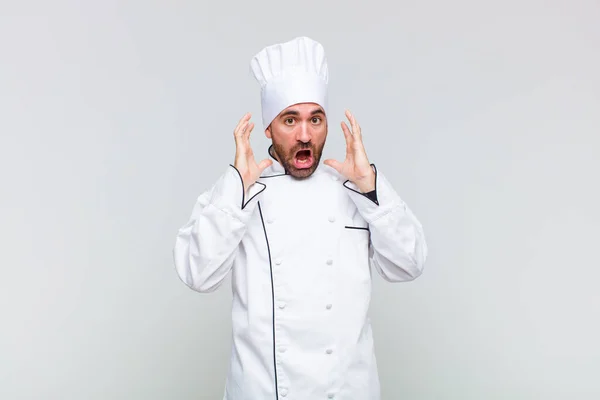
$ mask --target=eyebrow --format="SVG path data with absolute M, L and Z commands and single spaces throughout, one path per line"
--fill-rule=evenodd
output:
M 299 112 L 295 110 L 290 110 L 281 114 L 281 117 L 283 117 L 291 115 L 298 116 L 299 114 Z M 322 108 L 318 108 L 314 110 L 313 110 L 310 115 L 313 116 L 317 114 L 323 114 L 324 116 L 324 112 Z

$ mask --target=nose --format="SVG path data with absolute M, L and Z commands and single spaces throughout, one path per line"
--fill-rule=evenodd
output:
M 306 122 L 305 122 L 300 125 L 300 126 L 298 130 L 296 139 L 301 142 L 306 143 L 310 142 L 312 135 L 310 128 Z

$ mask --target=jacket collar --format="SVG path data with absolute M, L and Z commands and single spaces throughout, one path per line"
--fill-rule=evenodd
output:
M 272 165 L 265 169 L 262 174 L 260 178 L 270 177 L 274 176 L 289 175 L 289 172 L 285 170 L 282 164 L 277 160 L 273 154 L 273 145 L 271 144 L 267 150 L 270 157 L 272 161 Z

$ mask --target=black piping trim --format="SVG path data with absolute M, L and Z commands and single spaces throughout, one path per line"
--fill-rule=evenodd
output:
M 230 164 L 229 164 L 238 174 L 239 177 L 242 184 L 242 198 L 241 209 L 243 210 L 249 202 L 261 193 L 266 189 L 266 185 L 264 183 L 256 181 L 255 183 L 263 186 L 263 188 L 257 193 L 245 202 L 245 192 L 243 183 L 243 179 L 240 172 L 234 165 Z
M 367 194 L 358 191 L 351 188 L 346 185 L 350 180 L 349 179 L 345 181 L 344 180 L 343 185 L 344 187 L 365 197 L 376 204 L 379 205 L 379 201 L 377 200 L 373 200 L 367 196 L 365 195 Z M 377 183 L 377 169 L 374 163 L 369 164 L 374 168 L 375 176 L 375 195 L 376 197 Z
M 284 176 L 290 175 L 286 173 L 284 174 L 280 174 L 264 176 L 260 176 L 261 180 L 263 178 L 268 178 Z
M 354 229 L 370 231 L 370 229 L 366 227 L 349 226 L 345 226 L 345 228 L 350 229 Z
M 267 150 L 268 154 L 273 160 L 278 161 L 272 154 L 271 151 L 273 147 L 273 144 L 271 144 L 268 148 Z
M 274 374 L 275 390 L 276 400 L 279 398 L 278 391 L 277 369 L 276 358 L 276 348 L 275 325 L 275 306 L 274 295 L 273 272 L 272 265 L 270 248 L 267 234 L 261 207 L 260 202 L 258 202 L 258 208 L 265 236 L 266 241 L 269 260 L 270 273 L 271 283 L 272 307 L 272 317 L 273 339 L 273 358 Z
M 267 176 L 262 176 L 259 178 L 269 178 L 274 177 L 285 176 L 290 175 L 288 171 L 284 169 L 285 172 L 283 173 Z M 268 148 L 267 152 L 268 152 L 269 157 L 273 159 L 274 161 L 279 163 L 279 161 L 272 155 L 271 151 L 273 147 L 273 144 L 271 144 Z

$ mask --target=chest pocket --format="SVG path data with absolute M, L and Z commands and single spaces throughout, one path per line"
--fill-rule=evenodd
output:
M 371 278 L 371 273 L 369 263 L 370 231 L 368 224 L 362 217 L 355 208 L 351 207 L 347 212 L 341 227 L 340 244 L 341 257 L 344 261 L 344 268 L 348 273 L 350 278 L 360 284 L 369 283 Z

